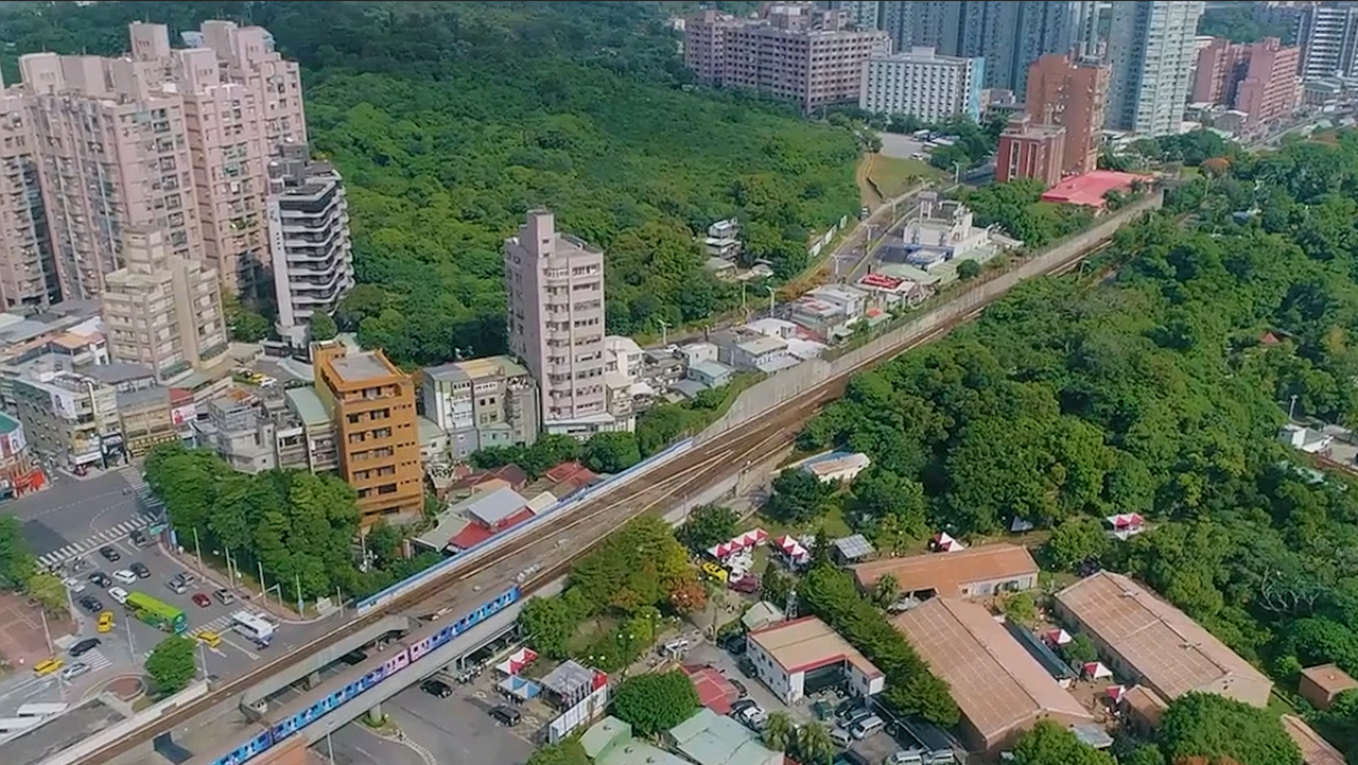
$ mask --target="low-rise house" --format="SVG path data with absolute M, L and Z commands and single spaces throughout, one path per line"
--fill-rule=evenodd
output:
M 790 356 L 788 342 L 782 339 L 761 334 L 746 334 L 729 346 L 730 365 L 736 369 L 760 371 L 767 374 L 796 365 L 800 361 Z
M 1307 454 L 1325 454 L 1330 450 L 1334 439 L 1331 435 L 1296 424 L 1288 423 L 1279 430 L 1279 439 L 1290 446 Z
M 753 664 L 760 680 L 782 701 L 791 705 L 827 687 L 846 681 L 855 694 L 866 697 L 881 692 L 885 682 L 883 673 L 828 625 L 815 616 L 777 622 L 750 631 L 747 636 L 747 656 Z
M 686 759 L 695 765 L 784 765 L 784 753 L 765 748 L 759 736 L 732 718 L 720 715 L 707 708 L 702 708 L 689 719 L 667 732 L 664 739 Z
M 507 485 L 478 493 L 451 505 L 440 515 L 434 528 L 410 540 L 416 547 L 434 551 L 456 553 L 470 549 L 531 519 L 535 513 L 528 500 Z
M 828 338 L 847 326 L 850 318 L 840 306 L 808 295 L 796 299 L 789 304 L 789 317 L 794 322 L 818 337 Z
M 854 287 L 833 285 L 825 285 L 810 290 L 806 294 L 814 298 L 838 307 L 847 318 L 852 319 L 860 317 L 867 311 L 869 300 L 869 293 Z
M 882 577 L 889 575 L 895 580 L 897 590 L 902 597 L 912 597 L 922 600 L 938 597 L 965 599 L 991 596 L 1006 592 L 1024 591 L 1036 588 L 1040 569 L 1025 547 L 1004 543 L 997 543 L 963 549 L 956 552 L 931 553 L 897 558 L 886 558 L 854 566 L 853 571 L 861 588 L 870 592 Z
M 706 361 L 719 361 L 719 350 L 717 345 L 707 342 L 695 342 L 680 347 L 678 353 L 687 367 Z
M 915 281 L 891 276 L 881 273 L 870 273 L 863 276 L 857 283 L 858 288 L 869 293 L 871 302 L 879 306 L 891 309 L 901 306 L 912 307 L 917 306 L 929 297 L 931 290 L 925 285 Z
M 1322 710 L 1329 709 L 1336 697 L 1342 692 L 1358 688 L 1358 682 L 1335 664 L 1331 663 L 1311 667 L 1301 670 L 1298 693 L 1317 709 Z
M 687 373 L 687 379 L 700 383 L 707 388 L 722 387 L 730 382 L 734 374 L 734 370 L 722 363 L 715 361 L 702 361 L 688 366 Z
M 676 755 L 658 748 L 644 741 L 635 738 L 630 725 L 610 715 L 591 726 L 580 738 L 580 743 L 587 757 L 596 765 L 691 765 L 688 761 Z

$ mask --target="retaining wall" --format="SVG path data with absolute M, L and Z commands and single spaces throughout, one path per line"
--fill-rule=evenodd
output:
M 1106 218 L 1095 226 L 1023 261 L 1018 265 L 906 323 L 831 361 L 816 359 L 775 374 L 744 391 L 725 414 L 694 439 L 699 442 L 708 441 L 734 428 L 747 424 L 776 406 L 818 386 L 831 379 L 852 372 L 888 357 L 891 350 L 900 349 L 959 318 L 964 317 L 1009 292 L 1021 281 L 1046 274 L 1071 258 L 1111 238 L 1120 227 L 1163 205 L 1163 192 L 1156 192 Z

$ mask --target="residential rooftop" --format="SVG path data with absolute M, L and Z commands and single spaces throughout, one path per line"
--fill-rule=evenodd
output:
M 1004 543 L 997 543 L 968 548 L 958 552 L 932 553 L 896 558 L 887 558 L 853 566 L 853 570 L 861 587 L 872 588 L 883 575 L 894 576 L 900 593 L 913 593 L 931 591 L 942 597 L 969 597 L 971 593 L 962 591 L 972 583 L 989 582 L 1035 574 L 1040 569 L 1025 547 Z
M 379 351 L 365 351 L 361 352 L 351 352 L 344 356 L 333 358 L 331 365 L 340 380 L 347 383 L 359 383 L 370 380 L 377 380 L 402 375 L 401 371 L 393 365 Z
M 757 645 L 789 675 L 844 661 L 854 666 L 866 677 L 881 677 L 881 671 L 827 624 L 814 615 L 763 627 L 749 633 L 748 639 Z

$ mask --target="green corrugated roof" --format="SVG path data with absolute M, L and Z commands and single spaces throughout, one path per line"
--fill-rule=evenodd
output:
M 21 423 L 12 417 L 0 412 L 0 433 L 7 434 L 13 432 L 21 427 Z

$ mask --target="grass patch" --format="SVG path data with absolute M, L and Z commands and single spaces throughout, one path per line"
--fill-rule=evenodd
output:
M 889 157 L 881 154 L 872 156 L 868 176 L 883 196 L 889 199 L 903 194 L 923 181 L 939 178 L 943 172 L 923 161 L 907 158 Z
M 823 528 L 831 539 L 837 539 L 854 533 L 845 519 L 843 510 L 837 503 L 820 516 L 804 524 L 788 524 L 769 518 L 761 513 L 750 517 L 744 525 L 746 529 L 763 528 L 772 538 L 786 534 L 794 536 L 813 535 Z

